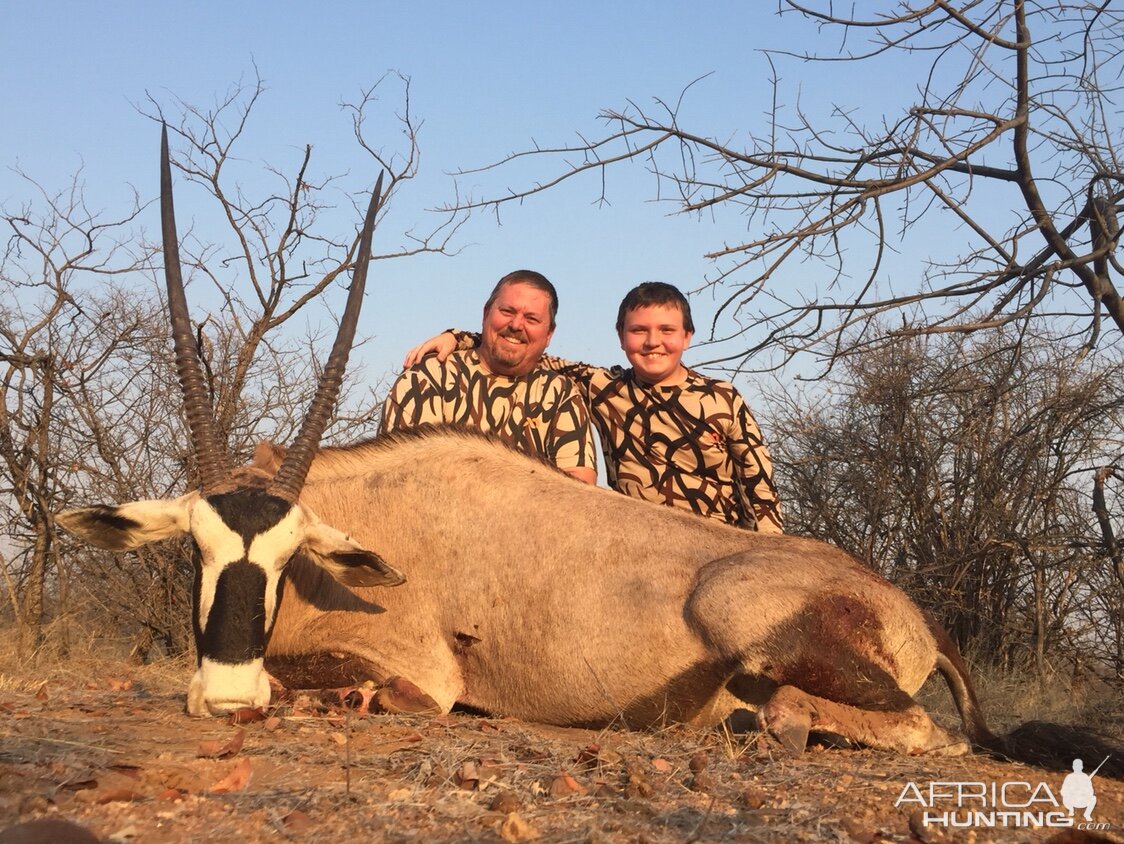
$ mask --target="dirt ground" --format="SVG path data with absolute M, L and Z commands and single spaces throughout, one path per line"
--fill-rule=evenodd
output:
M 240 724 L 190 718 L 183 712 L 187 674 L 119 668 L 112 676 L 0 687 L 0 829 L 35 819 L 68 819 L 84 826 L 100 840 L 116 842 L 300 841 L 460 842 L 465 841 L 618 842 L 748 841 L 753 842 L 1047 841 L 1059 830 L 1028 827 L 958 829 L 922 824 L 924 805 L 934 783 L 1010 784 L 1008 807 L 1035 794 L 1034 810 L 1050 809 L 1047 793 L 1060 800 L 1062 774 L 975 756 L 955 759 L 905 758 L 867 750 L 814 750 L 790 757 L 758 735 L 679 727 L 647 732 L 565 729 L 462 714 L 431 718 L 361 714 L 316 696 L 298 695 L 274 706 L 264 719 Z M 1124 783 L 1097 777 L 1094 821 L 1107 826 L 1104 839 L 1060 839 L 1124 841 Z M 937 815 L 956 806 L 940 796 L 953 787 L 937 785 Z M 55 831 L 43 841 L 65 841 Z

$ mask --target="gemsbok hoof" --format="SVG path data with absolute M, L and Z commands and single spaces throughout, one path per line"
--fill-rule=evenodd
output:
M 782 686 L 759 711 L 757 716 L 759 729 L 765 731 L 780 743 L 784 749 L 793 754 L 799 755 L 804 752 L 807 746 L 813 721 L 811 711 L 790 693 L 796 691 Z

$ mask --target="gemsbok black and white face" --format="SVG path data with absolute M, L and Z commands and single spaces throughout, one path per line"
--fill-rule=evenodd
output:
M 393 586 L 406 581 L 400 572 L 335 528 L 324 523 L 297 500 L 338 393 L 353 340 L 365 284 L 375 218 L 381 203 L 382 175 L 374 188 L 361 237 L 348 298 L 338 333 L 309 412 L 275 476 L 268 478 L 231 468 L 225 446 L 218 438 L 186 305 L 173 210 L 170 163 L 166 128 L 162 134 L 161 199 L 165 270 L 176 360 L 190 433 L 199 468 L 201 489 L 176 498 L 67 510 L 56 517 L 59 524 L 96 546 L 115 551 L 134 549 L 147 543 L 187 533 L 193 541 L 195 574 L 193 617 L 198 666 L 189 686 L 187 708 L 191 715 L 218 715 L 247 707 L 266 707 L 271 696 L 263 658 L 281 598 L 286 566 L 298 551 L 347 586 Z

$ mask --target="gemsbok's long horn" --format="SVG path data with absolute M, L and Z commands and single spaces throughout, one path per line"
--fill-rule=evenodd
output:
M 206 494 L 224 480 L 228 467 L 228 452 L 218 436 L 210 398 L 204 379 L 188 311 L 184 290 L 173 207 L 172 184 L 167 129 L 165 124 L 162 129 L 161 200 L 162 234 L 166 284 L 177 372 L 184 398 L 185 413 L 201 480 L 202 491 Z
M 381 206 L 383 174 L 380 173 L 372 194 L 363 228 L 347 301 L 338 332 L 315 395 L 300 431 L 269 487 L 270 493 L 291 503 L 297 500 L 319 442 L 334 408 L 352 346 L 362 301 L 370 257 L 372 236 L 376 216 Z

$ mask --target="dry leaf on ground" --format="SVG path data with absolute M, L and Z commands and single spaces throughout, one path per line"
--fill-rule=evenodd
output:
M 226 776 L 207 789 L 210 794 L 223 794 L 232 793 L 244 790 L 249 783 L 252 773 L 251 759 L 243 757 Z
M 247 707 L 238 709 L 231 713 L 228 719 L 228 723 L 233 726 L 261 721 L 266 719 L 265 713 L 259 708 L 252 708 Z
M 587 790 L 571 776 L 567 773 L 563 773 L 552 781 L 549 790 L 552 797 L 559 798 L 585 794 Z
M 243 746 L 247 731 L 239 729 L 229 739 L 205 740 L 200 743 L 196 755 L 201 758 L 226 758 L 236 755 Z

